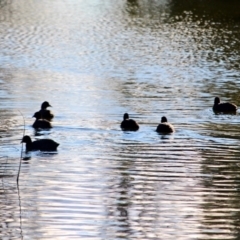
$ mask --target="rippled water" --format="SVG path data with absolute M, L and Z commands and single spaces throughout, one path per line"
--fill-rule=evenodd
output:
M 239 2 L 221 3 L 217 9 L 215 0 L 190 3 L 186 1 L 148 0 L 104 1 L 97 0 L 43 1 L 0 1 L 0 143 L 0 239 L 7 239 L 239 239 L 240 193 L 239 173 L 240 169 L 239 127 L 240 115 L 216 115 L 212 112 L 213 98 L 218 95 L 224 101 L 231 101 L 240 106 L 239 91 L 240 51 L 239 6 Z M 25 125 L 25 133 L 34 138 L 50 138 L 60 143 L 57 153 L 53 154 L 34 152 L 23 155 L 18 187 L 16 180 L 22 147 L 20 143 Z M 33 114 L 44 100 L 50 101 L 55 118 L 52 123 L 54 127 L 49 131 L 35 132 L 31 126 L 33 122 Z M 140 130 L 136 132 L 122 132 L 120 128 L 122 117 L 126 111 L 139 122 Z M 176 133 L 168 135 L 159 135 L 154 131 L 164 114 L 175 127 Z

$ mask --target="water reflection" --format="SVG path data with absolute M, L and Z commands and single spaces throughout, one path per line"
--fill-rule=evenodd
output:
M 198 18 L 202 18 L 202 17 L 213 20 L 221 21 L 225 21 L 231 19 L 231 20 L 236 19 L 238 22 L 240 16 L 238 10 L 237 10 L 240 6 L 240 2 L 236 0 L 232 0 L 229 2 L 213 0 L 208 1 L 206 0 L 194 2 L 190 1 L 183 1 L 171 0 L 170 3 L 171 7 L 170 8 L 173 16 L 180 16 L 185 12 L 192 12 L 195 17 Z
M 127 0 L 126 4 L 127 2 L 126 10 L 130 15 L 134 16 L 138 15 L 139 7 L 138 0 Z
M 238 161 L 239 157 L 239 148 L 234 146 L 229 146 L 227 147 L 222 144 L 215 145 L 211 148 L 207 149 L 202 153 L 205 159 L 204 163 L 202 166 L 202 171 L 206 174 L 210 174 L 211 178 L 202 181 L 204 189 L 206 189 L 204 196 L 204 200 L 203 207 L 204 212 L 203 226 L 205 226 L 204 231 L 206 234 L 213 229 L 214 229 L 220 233 L 222 238 L 228 238 L 229 234 L 229 230 L 233 234 L 233 238 L 237 240 L 239 232 L 237 227 L 239 211 L 238 210 L 239 208 L 237 203 L 239 196 L 239 191 L 238 174 L 237 174 L 239 167 Z
M 120 150 L 118 155 L 112 159 L 118 159 L 121 161 L 114 161 L 113 164 L 119 163 L 119 167 L 114 170 L 119 172 L 117 179 L 110 178 L 110 188 L 107 195 L 111 197 L 113 203 L 116 202 L 116 205 L 108 203 L 107 206 L 112 206 L 110 210 L 109 217 L 113 223 L 120 221 L 118 225 L 123 227 L 121 233 L 123 237 L 129 237 L 133 238 L 137 237 L 154 239 L 162 236 L 166 237 L 170 237 L 176 222 L 183 227 L 184 223 L 180 224 L 186 216 L 191 215 L 189 211 L 189 201 L 194 205 L 191 198 L 188 199 L 188 186 L 193 186 L 197 184 L 191 177 L 191 170 L 196 175 L 196 167 L 191 168 L 191 162 L 188 163 L 188 170 L 185 172 L 183 165 L 186 160 L 186 154 L 182 151 L 182 147 L 178 141 L 172 144 L 166 141 L 164 145 L 140 144 L 124 144 Z M 186 193 L 180 196 L 175 195 L 175 191 L 181 191 L 182 187 Z M 189 151 L 189 155 L 194 154 L 194 150 L 190 145 L 188 150 L 185 146 L 185 151 Z M 172 156 L 167 156 L 170 147 L 172 150 Z M 197 230 L 194 227 L 190 230 L 196 234 Z M 175 215 L 167 214 L 173 211 Z M 122 226 L 122 221 L 128 221 Z M 195 155 L 195 162 L 197 162 L 197 155 Z M 186 177 L 182 182 L 181 178 L 184 176 Z M 151 228 L 154 226 L 159 226 L 155 229 Z M 178 211 L 180 206 L 183 211 Z M 175 236 L 179 236 L 177 232 Z M 113 238 L 117 236 L 111 236 Z

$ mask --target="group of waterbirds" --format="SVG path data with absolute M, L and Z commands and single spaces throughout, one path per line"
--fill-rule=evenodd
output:
M 51 121 L 54 116 L 47 108 L 52 106 L 46 101 L 41 104 L 41 109 L 33 115 L 36 119 L 32 126 L 37 129 L 41 129 L 52 128 Z M 26 144 L 26 151 L 40 150 L 41 151 L 56 151 L 59 144 L 54 141 L 50 139 L 41 139 L 36 141 L 32 141 L 30 137 L 26 135 L 23 137 L 22 142 Z M 226 102 L 227 103 L 221 103 L 219 97 L 215 97 L 214 102 L 213 109 L 214 113 L 235 114 L 237 110 L 237 106 L 235 104 Z M 123 131 L 135 131 L 139 130 L 139 124 L 134 120 L 129 118 L 129 114 L 125 113 L 123 116 L 123 120 L 120 126 Z M 175 130 L 173 125 L 167 121 L 167 119 L 164 115 L 161 119 L 161 123 L 156 127 L 156 132 L 164 134 L 173 133 Z
M 227 103 L 221 103 L 219 97 L 215 97 L 214 101 L 213 110 L 216 114 L 222 113 L 227 114 L 235 114 L 237 111 L 237 107 L 235 104 L 226 102 Z M 128 113 L 125 113 L 123 117 L 123 122 L 122 120 L 121 126 L 122 130 L 131 131 L 136 131 L 139 129 L 139 125 L 138 124 L 135 120 L 131 119 L 129 119 L 129 117 Z M 175 131 L 173 125 L 167 121 L 167 119 L 164 115 L 161 119 L 161 123 L 157 126 L 156 131 L 160 133 L 171 133 Z
M 41 106 L 40 110 L 34 113 L 33 117 L 37 118 L 36 119 L 32 126 L 33 128 L 38 129 L 47 129 L 52 128 L 51 122 L 49 122 L 53 119 L 54 115 L 47 108 L 52 106 L 46 101 L 44 101 Z M 50 139 L 41 139 L 36 141 L 32 141 L 30 136 L 26 135 L 22 138 L 22 143 L 26 143 L 26 151 L 33 151 L 37 150 L 44 151 L 56 151 L 58 146 L 60 144 Z
M 123 116 L 123 121 L 122 121 L 120 126 L 123 131 L 137 131 L 139 129 L 139 125 L 135 120 L 131 119 L 129 119 L 129 114 L 127 113 L 126 112 Z M 161 120 L 161 122 L 157 127 L 156 131 L 160 133 L 170 133 L 174 132 L 174 126 L 168 122 L 166 117 L 164 115 Z

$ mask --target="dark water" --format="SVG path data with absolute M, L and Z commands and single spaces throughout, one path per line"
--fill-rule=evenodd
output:
M 0 1 L 0 143 L 0 239 L 7 239 L 240 239 L 239 221 L 240 215 L 240 149 L 239 145 L 240 115 L 216 115 L 212 112 L 213 98 L 218 95 L 224 101 L 231 101 L 240 106 L 239 90 L 240 82 L 240 24 L 239 3 L 235 1 L 193 1 L 141 0 L 100 1 L 96 0 L 42 1 L 15 0 L 11 1 Z M 16 181 L 22 146 L 20 142 L 23 134 L 24 122 L 22 114 L 25 120 L 25 132 L 34 139 L 49 138 L 61 143 L 56 154 L 33 152 L 23 156 L 18 192 Z M 31 128 L 33 114 L 44 100 L 49 100 L 55 115 L 51 131 L 36 132 Z M 141 124 L 139 132 L 122 132 L 119 126 L 126 111 Z M 154 131 L 164 114 L 175 127 L 176 133 L 169 135 L 159 135 Z

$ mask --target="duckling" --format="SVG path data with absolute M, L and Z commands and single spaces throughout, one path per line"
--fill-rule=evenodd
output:
M 139 129 L 139 125 L 138 124 L 135 120 L 131 119 L 129 119 L 129 114 L 127 113 L 126 112 L 123 116 L 123 121 L 121 123 L 120 127 L 121 127 L 123 131 L 137 131 Z
M 174 127 L 173 126 L 173 125 L 168 122 L 166 117 L 164 115 L 161 119 L 161 122 L 157 127 L 156 131 L 160 133 L 171 133 L 175 131 Z
M 47 120 L 45 119 L 41 119 L 41 115 L 40 112 L 37 112 L 32 116 L 36 118 L 35 122 L 33 123 L 32 127 L 37 129 L 40 128 L 44 129 L 45 128 L 52 128 L 52 127 L 51 123 Z
M 49 120 L 47 121 L 51 121 L 54 116 L 49 109 L 48 111 L 47 108 L 48 107 L 53 107 L 48 103 L 50 102 L 44 101 L 41 106 L 41 108 L 38 112 L 41 114 L 41 118 L 44 119 Z
M 235 104 L 227 102 L 225 103 L 220 103 L 220 99 L 219 97 L 215 97 L 213 108 L 214 113 L 215 112 L 230 113 L 236 113 L 237 109 L 237 106 Z
M 50 139 L 41 139 L 36 141 L 32 141 L 30 137 L 31 136 L 25 135 L 22 139 L 21 143 L 26 143 L 26 151 L 34 151 L 38 150 L 43 151 L 56 151 L 58 146 L 60 144 Z

